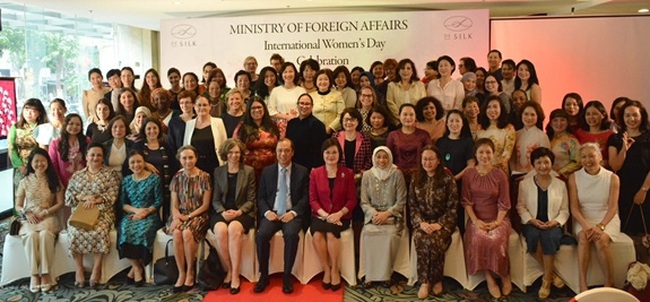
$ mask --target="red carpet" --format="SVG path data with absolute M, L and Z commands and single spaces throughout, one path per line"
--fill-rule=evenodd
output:
M 298 301 L 302 302 L 306 301 L 313 302 L 334 302 L 343 301 L 344 287 L 335 292 L 328 290 L 324 290 L 321 285 L 321 280 L 319 275 L 313 279 L 306 285 L 301 285 L 294 277 L 294 291 L 291 295 L 282 293 L 282 274 L 276 274 L 270 277 L 270 284 L 263 293 L 257 294 L 253 292 L 254 284 L 249 282 L 242 276 L 241 292 L 236 295 L 231 295 L 228 289 L 220 289 L 208 292 L 202 301 L 213 302 L 220 302 L 224 301 L 233 302 L 248 302 L 253 301 L 276 302 L 287 302 Z

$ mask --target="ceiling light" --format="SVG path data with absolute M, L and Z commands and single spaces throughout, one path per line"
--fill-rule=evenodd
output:
M 181 5 L 184 3 L 181 1 L 174 1 L 173 3 L 176 5 Z
M 638 12 L 639 13 L 646 13 L 650 12 L 650 9 L 646 8 L 641 8 L 643 9 L 639 9 Z

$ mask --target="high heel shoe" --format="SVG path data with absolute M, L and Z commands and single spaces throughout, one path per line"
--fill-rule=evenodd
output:
M 331 288 L 331 283 L 327 283 L 323 281 L 322 284 L 323 289 L 327 290 Z
M 99 280 L 92 280 L 92 278 L 89 282 L 89 287 L 93 288 L 101 286 L 101 283 L 100 285 Z
M 417 297 L 422 300 L 427 298 L 429 294 L 429 285 L 425 283 L 424 283 L 422 284 L 421 284 L 417 294 Z
M 225 282 L 222 284 L 222 288 L 226 289 L 230 288 L 231 282 Z
M 332 284 L 331 286 L 331 290 L 334 291 L 335 291 L 339 290 L 342 286 L 342 282 L 337 284 Z
M 74 286 L 80 289 L 84 288 L 85 282 L 86 281 L 75 281 L 74 284 Z
M 130 276 L 126 276 L 125 283 L 127 285 L 133 285 L 135 282 L 134 278 L 128 277 Z
M 173 286 L 172 291 L 174 293 L 179 293 L 184 291 L 184 285 L 180 285 L 182 286 Z
M 40 288 L 41 292 L 47 292 L 51 291 L 53 286 L 51 285 L 53 284 L 41 284 Z
M 557 288 L 563 288 L 565 285 L 565 283 L 563 279 L 558 276 L 559 275 L 554 274 L 552 281 L 553 285 Z
M 543 279 L 542 280 L 542 284 L 538 292 L 538 297 L 541 299 L 547 299 L 550 294 L 552 280 L 550 281 Z

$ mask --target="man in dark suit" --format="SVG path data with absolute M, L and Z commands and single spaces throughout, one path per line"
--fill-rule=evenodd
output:
M 276 148 L 278 163 L 266 167 L 261 174 L 260 183 L 257 198 L 261 219 L 256 239 L 257 247 L 257 254 L 260 266 L 261 278 L 254 288 L 254 292 L 259 293 L 263 292 L 269 283 L 268 276 L 270 241 L 278 230 L 282 230 L 285 244 L 284 259 L 283 293 L 293 293 L 293 288 L 291 272 L 294 264 L 299 242 L 299 233 L 306 218 L 309 213 L 309 174 L 306 168 L 292 161 L 294 153 L 294 146 L 292 141 L 286 138 L 279 141 Z

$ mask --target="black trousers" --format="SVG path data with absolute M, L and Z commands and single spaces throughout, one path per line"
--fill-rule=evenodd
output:
M 284 257 L 284 272 L 285 276 L 290 275 L 294 264 L 298 248 L 299 240 L 299 233 L 302 227 L 302 220 L 297 217 L 288 223 L 284 223 L 280 221 L 269 221 L 266 217 L 262 217 L 256 238 L 258 260 L 262 277 L 268 277 L 270 246 L 270 241 L 277 231 L 282 230 L 285 244 Z

